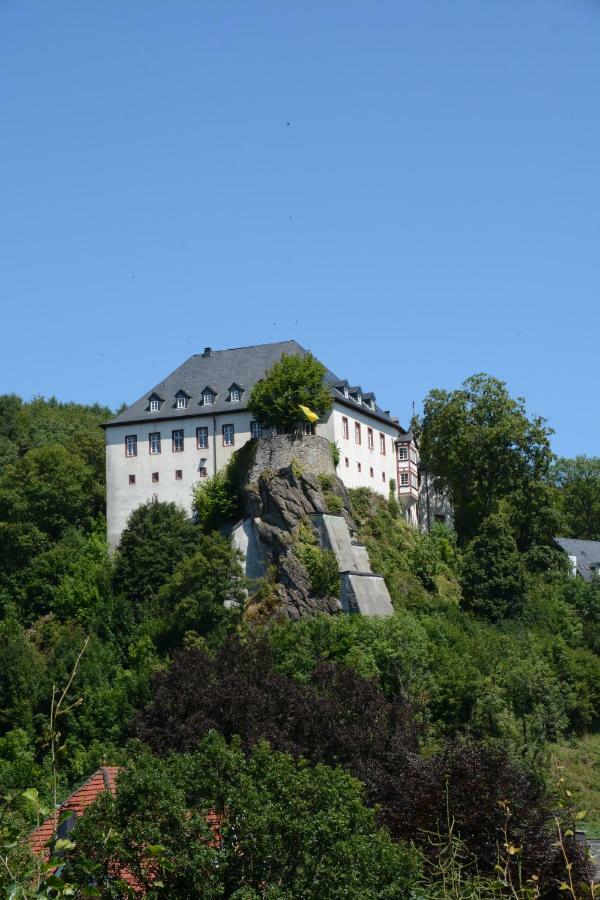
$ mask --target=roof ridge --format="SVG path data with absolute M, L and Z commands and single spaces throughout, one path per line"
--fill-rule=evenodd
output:
M 284 340 L 248 345 L 244 345 L 236 347 L 218 349 L 211 348 L 211 352 L 212 354 L 229 352 L 237 350 L 242 350 L 253 349 L 258 347 L 273 346 L 284 344 L 293 343 L 305 350 L 305 349 L 299 342 L 292 338 Z M 195 357 L 202 357 L 204 353 L 197 353 L 192 355 Z

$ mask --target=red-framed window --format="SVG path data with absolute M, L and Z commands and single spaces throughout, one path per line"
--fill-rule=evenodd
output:
M 359 445 L 361 444 L 361 427 L 360 423 L 356 422 L 355 423 L 355 443 Z
M 367 430 L 367 437 L 368 449 L 373 449 L 374 447 L 374 440 L 373 429 L 369 427 Z
M 197 449 L 207 449 L 209 445 L 208 430 L 208 426 L 203 426 L 196 428 L 196 439 Z
M 137 434 L 130 435 L 125 435 L 125 455 L 128 457 L 133 457 L 137 456 Z
M 172 452 L 182 452 L 184 449 L 184 433 L 183 429 L 177 429 L 172 431 Z
M 384 434 L 380 433 L 379 437 L 380 443 L 380 453 L 383 455 L 387 454 L 386 453 L 386 439 Z
M 346 417 L 342 417 L 342 435 L 344 439 L 348 439 L 349 437 L 349 427 L 348 418 Z

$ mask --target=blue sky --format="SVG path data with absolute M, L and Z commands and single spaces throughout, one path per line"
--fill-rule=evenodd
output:
M 600 419 L 597 400 L 600 323 L 600 2 L 589 0 L 170 0 L 0 0 L 0 390 L 116 405 L 134 399 L 195 351 L 296 338 L 341 376 L 376 392 L 379 401 L 406 422 L 432 386 L 452 389 L 476 371 L 494 373 L 556 429 L 554 446 L 558 453 L 600 455 Z

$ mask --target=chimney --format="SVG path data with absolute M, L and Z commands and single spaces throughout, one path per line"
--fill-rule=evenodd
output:
M 212 356 L 212 348 L 210 347 L 206 347 L 203 352 L 203 357 L 207 358 Z

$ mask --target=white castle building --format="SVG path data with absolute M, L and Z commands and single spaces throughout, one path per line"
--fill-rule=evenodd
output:
M 295 340 L 219 351 L 209 348 L 189 359 L 106 425 L 107 499 L 108 541 L 115 548 L 132 510 L 153 498 L 174 502 L 190 513 L 194 487 L 198 482 L 210 476 L 227 464 L 233 452 L 251 439 L 262 435 L 262 425 L 254 419 L 247 406 L 252 387 L 283 354 L 307 354 Z M 400 426 L 399 421 L 377 405 L 375 395 L 336 377 L 328 370 L 326 379 L 334 402 L 327 418 L 315 425 L 315 431 L 337 445 L 340 456 L 337 474 L 348 488 L 368 487 L 387 497 L 393 483 L 408 520 L 417 526 L 417 503 L 419 496 L 418 456 L 412 436 Z

